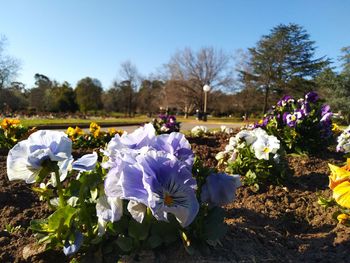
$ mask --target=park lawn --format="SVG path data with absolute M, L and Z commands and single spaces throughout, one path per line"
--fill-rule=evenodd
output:
M 138 124 L 148 122 L 152 120 L 144 116 L 139 116 L 141 117 L 127 118 L 95 118 L 81 119 L 71 118 L 65 119 L 67 118 L 39 119 L 21 119 L 22 126 L 28 127 L 45 126 L 54 125 L 71 126 L 88 125 L 92 122 L 95 122 L 102 126 L 105 125 L 127 125 Z
M 145 123 L 152 121 L 152 119 L 144 115 L 133 117 L 132 118 L 124 117 L 113 118 L 111 117 L 107 118 L 97 117 L 88 118 L 84 119 L 72 118 L 24 118 L 20 120 L 23 126 L 28 127 L 53 126 L 60 126 L 58 125 L 67 126 L 82 126 L 86 127 L 88 125 L 92 122 L 96 122 L 98 124 L 102 126 L 118 126 L 138 124 Z M 243 125 L 248 124 L 236 118 L 222 117 L 208 117 L 207 122 L 200 122 L 202 126 L 206 123 L 228 123 L 226 124 L 235 123 L 240 123 Z M 186 123 L 191 122 L 198 122 L 194 116 L 190 116 L 190 117 L 186 119 L 181 116 L 177 116 L 177 121 Z M 254 121 L 251 119 L 250 123 Z

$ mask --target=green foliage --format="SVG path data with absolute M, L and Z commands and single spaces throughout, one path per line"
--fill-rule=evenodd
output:
M 206 249 L 207 245 L 213 245 L 217 244 L 222 237 L 226 234 L 227 228 L 226 224 L 224 222 L 224 218 L 226 214 L 224 209 L 220 207 L 211 207 L 206 204 L 202 204 L 200 208 L 199 212 L 195 220 L 190 226 L 188 230 L 184 230 L 182 234 L 183 243 L 187 249 L 190 253 L 197 249 L 201 250 Z M 198 190 L 197 191 L 197 197 L 200 201 L 203 184 L 204 185 L 206 182 L 206 178 L 211 174 L 217 171 L 216 169 L 203 166 L 203 164 L 197 157 L 195 159 L 192 172 L 195 178 L 196 178 Z
M 19 120 L 5 118 L 5 119 L 2 120 L 0 130 L 0 149 L 11 149 L 17 142 L 26 137 L 27 137 L 32 130 L 30 130 L 22 125 L 21 125 Z
M 333 141 L 332 124 L 331 118 L 332 114 L 329 105 L 323 104 L 323 101 L 319 99 L 317 93 L 311 92 L 305 95 L 305 98 L 301 98 L 297 101 L 290 96 L 285 96 L 274 106 L 272 108 L 256 126 L 264 128 L 268 133 L 277 137 L 281 142 L 286 150 L 290 153 L 296 153 L 300 154 L 307 153 L 314 153 L 324 149 Z M 307 96 L 315 96 L 315 100 L 308 101 Z
M 90 78 L 91 77 L 87 77 L 83 79 L 82 79 L 78 82 L 74 92 L 75 92 L 76 100 L 77 103 L 80 111 L 85 113 L 90 110 L 98 110 L 102 108 L 102 104 L 101 99 L 102 89 L 101 84 L 98 80 Z
M 282 149 L 278 151 L 278 155 L 274 159 L 274 154 L 270 154 L 268 160 L 256 158 L 254 151 L 251 146 L 247 146 L 238 149 L 236 161 L 228 161 L 227 164 L 226 171 L 232 174 L 239 174 L 244 176 L 243 181 L 244 184 L 251 186 L 256 190 L 259 190 L 260 185 L 277 184 L 282 184 L 286 180 L 287 174 L 287 165 L 285 159 L 285 155 Z
M 315 47 L 315 42 L 310 40 L 309 34 L 300 26 L 296 24 L 285 25 L 281 24 L 273 28 L 269 35 L 262 36 L 255 48 L 250 48 L 249 51 L 251 56 L 250 65 L 252 72 L 243 72 L 243 80 L 248 80 L 258 89 L 262 89 L 265 95 L 264 108 L 264 114 L 267 108 L 268 99 L 271 93 L 300 95 L 309 90 L 313 90 L 313 83 L 308 79 L 318 74 L 330 62 L 323 58 L 314 59 Z
M 92 122 L 90 125 L 90 133 L 84 133 L 83 130 L 76 126 L 75 128 L 69 127 L 66 132 L 68 136 L 73 142 L 73 148 L 77 149 L 80 148 L 91 148 L 89 149 L 98 148 L 106 147 L 105 146 L 116 134 L 123 135 L 123 130 L 117 130 L 113 128 L 109 128 L 107 132 L 101 131 L 101 127 L 96 123 Z
M 202 250 L 208 246 L 217 244 L 226 232 L 228 227 L 224 224 L 225 210 L 218 207 L 210 207 L 206 204 L 202 204 L 198 215 L 190 226 L 183 228 L 172 214 L 168 215 L 168 222 L 158 221 L 148 207 L 141 223 L 134 220 L 127 208 L 128 200 L 123 200 L 123 214 L 118 222 L 106 222 L 104 235 L 100 235 L 96 210 L 96 202 L 101 196 L 105 195 L 103 185 L 106 172 L 98 163 L 93 171 L 80 173 L 79 177 L 73 172 L 69 172 L 67 182 L 64 186 L 58 179 L 58 165 L 54 162 L 49 161 L 43 164 L 42 175 L 37 177 L 37 182 L 42 184 L 32 189 L 39 195 L 41 200 L 47 201 L 53 212 L 47 219 L 35 219 L 31 221 L 30 228 L 37 236 L 40 242 L 45 244 L 46 248 L 61 248 L 68 244 L 73 244 L 78 239 L 77 232 L 83 235 L 83 244 L 80 249 L 81 255 L 85 255 L 91 259 L 96 256 L 101 260 L 117 260 L 119 255 L 136 253 L 144 249 L 156 249 L 182 240 L 186 248 L 190 253 L 197 249 Z M 198 182 L 198 199 L 200 199 L 200 191 L 208 176 L 214 171 L 204 166 L 197 158 L 192 170 Z M 53 186 L 53 179 L 49 176 L 53 171 L 56 175 L 57 186 Z
M 75 96 L 74 91 L 68 82 L 63 82 L 65 83 L 61 84 L 54 82 L 52 88 L 46 91 L 46 96 L 49 101 L 48 105 L 47 110 L 51 112 L 75 112 L 78 108 L 78 107 L 75 101 Z
M 342 124 L 344 123 L 349 124 L 350 122 L 350 107 L 349 103 L 350 95 L 350 71 L 344 69 L 339 75 L 331 69 L 327 68 L 316 78 L 316 82 L 318 86 L 320 91 L 326 99 L 327 103 L 329 103 L 334 111 L 335 112 L 340 112 L 342 119 L 335 120 Z
M 6 224 L 5 227 L 5 231 L 9 233 L 10 234 L 12 234 L 20 230 L 22 227 L 21 225 L 14 226 L 10 224 Z

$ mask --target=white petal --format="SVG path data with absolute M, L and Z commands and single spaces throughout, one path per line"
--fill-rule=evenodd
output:
M 7 159 L 7 174 L 10 181 L 15 180 L 24 180 L 28 183 L 34 183 L 36 174 L 37 174 L 38 170 L 31 168 L 31 170 L 27 160 L 29 153 L 28 140 L 24 140 L 15 145 L 9 152 Z
M 132 216 L 137 222 L 142 223 L 143 220 L 146 213 L 147 208 L 144 204 L 131 200 L 130 200 L 127 207 L 128 210 Z

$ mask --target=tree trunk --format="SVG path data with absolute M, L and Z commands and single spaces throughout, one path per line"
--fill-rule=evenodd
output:
M 189 107 L 185 106 L 184 113 L 185 113 L 184 118 L 187 119 L 188 117 L 188 108 Z
M 267 111 L 268 102 L 269 90 L 269 86 L 267 85 L 266 84 L 265 91 L 264 104 L 263 109 L 263 113 L 264 115 Z

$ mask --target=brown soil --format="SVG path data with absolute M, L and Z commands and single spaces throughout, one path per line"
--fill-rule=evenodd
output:
M 288 160 L 293 176 L 285 186 L 271 186 L 266 189 L 256 193 L 248 187 L 238 188 L 236 201 L 226 206 L 227 214 L 226 222 L 229 226 L 229 231 L 222 241 L 220 245 L 201 255 L 189 256 L 180 245 L 166 250 L 151 252 L 147 251 L 138 256 L 139 261 L 168 262 L 303 262 L 349 262 L 348 252 L 350 248 L 350 228 L 339 224 L 332 218 L 333 208 L 325 209 L 317 204 L 318 194 L 329 197 L 331 193 L 327 187 L 329 170 L 327 163 L 339 163 L 343 161 L 342 156 L 330 150 L 322 153 L 318 156 L 302 157 L 289 156 Z M 35 244 L 35 239 L 32 234 L 27 228 L 31 219 L 46 217 L 49 213 L 47 207 L 40 202 L 29 186 L 22 182 L 9 182 L 6 175 L 6 156 L 0 156 L 0 262 L 64 262 L 68 261 L 60 251 L 49 251 L 24 260 L 22 256 L 23 248 L 29 244 Z M 228 135 L 219 135 L 202 138 L 189 138 L 195 152 L 208 165 L 212 166 L 216 165 L 215 154 L 224 148 L 228 141 Z M 13 233 L 9 233 L 3 230 L 7 224 L 14 226 L 22 227 Z M 131 256 L 124 260 L 129 261 Z

